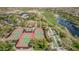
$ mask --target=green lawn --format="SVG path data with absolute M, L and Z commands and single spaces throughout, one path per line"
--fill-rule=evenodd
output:
M 29 43 L 30 42 L 30 38 L 27 36 L 25 36 L 23 40 L 24 40 L 24 43 Z
M 46 17 L 47 21 L 51 23 L 52 24 L 56 24 L 56 20 L 53 14 L 54 13 L 49 12 L 45 12 L 42 14 Z
M 35 36 L 37 39 L 41 39 L 41 38 L 43 34 L 40 32 L 36 32 Z

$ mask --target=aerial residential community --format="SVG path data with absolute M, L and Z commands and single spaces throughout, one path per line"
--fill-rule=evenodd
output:
M 73 7 L 62 7 L 58 8 L 60 7 L 48 8 L 34 8 L 18 7 L 1 7 L 0 10 L 0 51 L 79 51 L 79 8 Z

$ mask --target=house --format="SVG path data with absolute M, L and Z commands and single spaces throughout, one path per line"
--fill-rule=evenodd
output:
M 26 32 L 34 32 L 37 26 L 37 23 L 35 21 L 29 20 L 31 21 L 28 21 L 26 28 L 25 27 Z

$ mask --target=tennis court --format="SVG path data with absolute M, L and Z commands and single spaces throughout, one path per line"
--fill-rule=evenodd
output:
M 30 47 L 28 45 L 31 39 L 32 41 L 34 37 L 34 33 L 23 33 L 19 38 L 19 39 L 16 45 L 17 49 L 18 47 L 21 48 L 25 48 Z
M 44 34 L 42 29 L 41 28 L 37 28 L 35 31 L 35 38 L 38 39 L 43 39 L 44 38 Z

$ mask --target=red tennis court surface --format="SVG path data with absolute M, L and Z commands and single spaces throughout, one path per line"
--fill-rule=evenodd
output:
M 34 33 L 23 33 L 19 38 L 19 39 L 16 44 L 16 48 L 28 48 L 29 47 L 28 44 L 30 41 L 31 39 L 32 41 L 34 37 Z
M 29 33 L 31 32 L 26 32 L 28 33 L 24 32 L 25 33 L 21 34 L 16 44 L 16 48 L 29 48 L 28 43 L 29 45 L 30 40 L 33 40 L 34 38 L 39 39 L 43 39 L 44 38 L 44 34 L 42 29 L 40 28 L 38 28 L 34 31 L 36 32 Z

